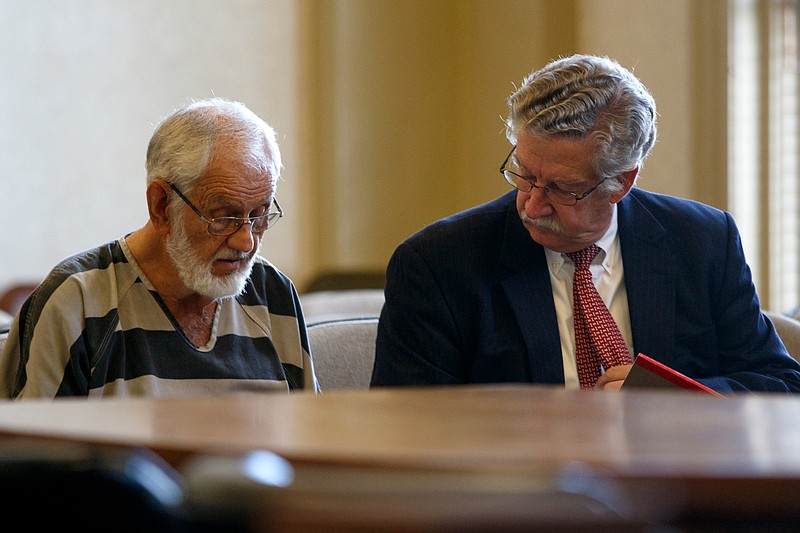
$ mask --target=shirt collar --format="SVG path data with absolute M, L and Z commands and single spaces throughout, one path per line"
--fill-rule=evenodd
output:
M 612 218 L 606 231 L 601 238 L 594 243 L 601 249 L 602 265 L 607 272 L 612 268 L 612 258 L 618 255 L 617 250 L 618 240 L 617 236 L 618 222 L 617 204 L 613 204 Z M 548 263 L 554 272 L 559 271 L 566 261 L 572 264 L 564 254 L 552 250 L 545 247 L 545 252 Z

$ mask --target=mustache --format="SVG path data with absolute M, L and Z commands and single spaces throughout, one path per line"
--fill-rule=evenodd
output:
M 238 261 L 243 261 L 247 260 L 251 257 L 251 253 L 241 253 L 232 251 L 228 252 L 224 251 L 220 251 L 220 252 L 216 254 L 214 258 L 215 260 Z
M 534 219 L 527 216 L 524 212 L 520 212 L 520 219 L 525 226 L 529 226 L 536 227 L 560 233 L 564 231 L 563 225 L 557 220 L 551 217 L 541 217 Z

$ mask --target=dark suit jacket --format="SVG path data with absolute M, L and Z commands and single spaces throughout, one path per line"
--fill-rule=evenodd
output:
M 409 238 L 397 248 L 387 267 L 386 301 L 380 318 L 372 386 L 520 382 L 564 384 L 563 364 L 554 303 L 544 248 L 531 239 L 515 211 L 515 190 L 502 197 L 434 223 Z M 635 188 L 618 204 L 618 226 L 635 353 L 644 353 L 717 390 L 800 391 L 800 365 L 788 355 L 771 322 L 760 312 L 760 306 L 733 217 L 723 211 L 692 201 L 651 193 Z

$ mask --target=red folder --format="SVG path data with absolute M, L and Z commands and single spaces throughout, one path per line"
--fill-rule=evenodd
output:
M 633 363 L 633 366 L 624 382 L 623 387 L 632 388 L 636 387 L 657 388 L 679 388 L 699 392 L 705 392 L 717 396 L 722 396 L 721 394 L 691 378 L 639 352 Z

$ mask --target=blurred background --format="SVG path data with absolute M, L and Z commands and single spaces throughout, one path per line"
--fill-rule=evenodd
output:
M 497 169 L 509 150 L 503 127 L 507 98 L 526 75 L 556 57 L 580 52 L 609 55 L 634 72 L 654 94 L 659 110 L 659 140 L 637 183 L 641 188 L 701 201 L 732 212 L 738 221 L 764 307 L 782 310 L 797 306 L 800 274 L 797 229 L 797 0 L 136 0 L 0 0 L 0 222 L 0 292 L 16 283 L 39 282 L 60 259 L 136 230 L 146 222 L 144 158 L 147 142 L 160 117 L 187 101 L 217 95 L 244 102 L 277 130 L 285 167 L 277 193 L 287 216 L 265 235 L 262 253 L 306 291 L 322 274 L 351 272 L 381 275 L 394 248 L 406 237 L 438 218 L 489 200 L 509 190 Z

